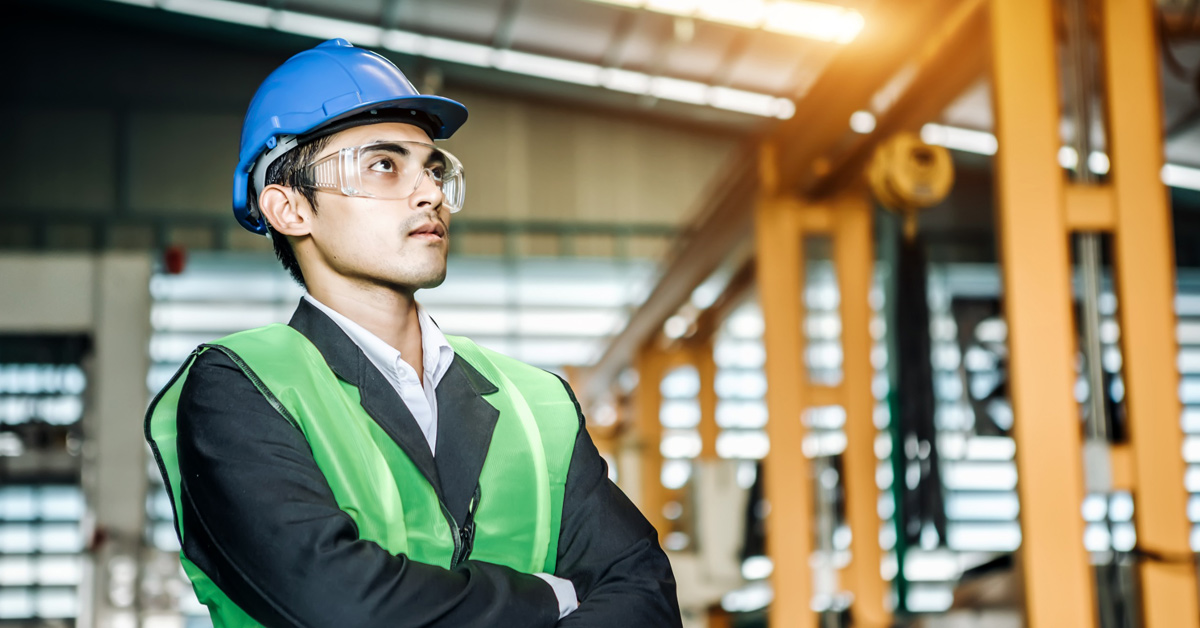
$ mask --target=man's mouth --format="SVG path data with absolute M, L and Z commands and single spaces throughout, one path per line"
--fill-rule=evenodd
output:
M 431 241 L 441 241 L 445 239 L 445 228 L 442 224 L 435 222 L 428 222 L 418 227 L 409 233 L 409 237 L 415 237 L 422 240 Z

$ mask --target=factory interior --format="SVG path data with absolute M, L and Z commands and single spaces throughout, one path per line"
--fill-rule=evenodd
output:
M 175 511 L 144 434 L 147 407 L 197 346 L 244 329 L 288 321 L 304 291 L 277 262 L 269 239 L 242 229 L 229 210 L 242 118 L 259 82 L 291 55 L 340 37 L 392 60 L 421 93 L 448 96 L 470 108 L 469 123 L 443 145 L 462 160 L 471 189 L 449 228 L 447 281 L 416 296 L 442 330 L 561 376 L 571 385 L 610 477 L 652 523 L 671 562 L 686 628 L 1200 628 L 1200 1 L 1170 0 L 9 0 L 0 23 L 5 56 L 0 199 L 0 628 L 196 628 L 213 625 L 181 565 Z

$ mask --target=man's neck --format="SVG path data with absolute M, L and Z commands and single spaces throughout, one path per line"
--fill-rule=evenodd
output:
M 356 286 L 341 286 L 309 285 L 308 290 L 312 297 L 359 325 L 400 352 L 403 360 L 411 365 L 422 380 L 424 376 L 422 338 L 416 303 L 412 292 L 404 292 L 378 287 L 363 289 Z

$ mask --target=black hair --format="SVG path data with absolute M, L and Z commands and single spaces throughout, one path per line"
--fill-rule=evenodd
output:
M 313 163 L 314 159 L 329 143 L 331 136 L 324 136 L 290 150 L 279 157 L 268 166 L 265 178 L 265 185 L 277 184 L 289 187 L 301 194 L 309 203 L 315 213 L 317 209 L 316 189 L 305 174 L 305 169 Z M 295 281 L 302 287 L 306 287 L 306 283 L 292 247 L 286 235 L 277 232 L 263 216 L 276 256 Z M 252 192 L 250 200 L 254 208 L 258 210 L 257 195 Z

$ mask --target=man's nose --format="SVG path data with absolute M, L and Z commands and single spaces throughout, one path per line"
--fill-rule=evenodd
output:
M 444 199 L 444 195 L 441 188 L 434 179 L 428 169 L 424 169 L 418 175 L 415 189 L 410 199 L 410 205 L 414 208 L 435 208 L 441 205 Z

